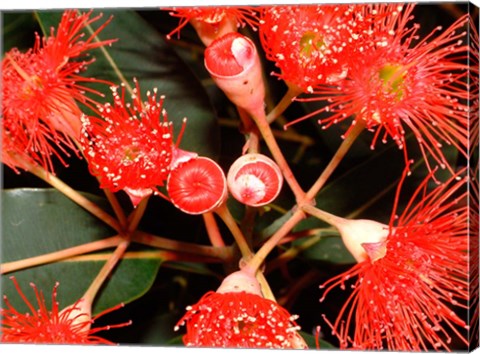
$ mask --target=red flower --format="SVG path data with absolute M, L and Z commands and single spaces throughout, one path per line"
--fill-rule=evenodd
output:
M 55 155 L 65 164 L 59 152 L 66 154 L 68 149 L 77 151 L 72 139 L 78 139 L 80 132 L 80 110 L 76 103 L 77 101 L 92 107 L 93 100 L 84 95 L 85 91 L 99 93 L 82 85 L 86 82 L 103 82 L 99 80 L 79 75 L 94 60 L 85 60 L 85 52 L 111 43 L 115 40 L 94 41 L 98 33 L 107 25 L 108 21 L 99 27 L 97 31 L 88 38 L 83 39 L 83 30 L 102 16 L 97 16 L 90 19 L 91 12 L 80 14 L 75 10 L 69 10 L 64 12 L 56 33 L 52 27 L 50 36 L 42 39 L 37 35 L 34 47 L 25 53 L 21 53 L 15 48 L 6 54 L 2 62 L 2 126 L 13 144 L 20 144 L 18 149 L 11 145 L 6 147 L 15 150 L 26 149 L 32 160 L 53 172 L 51 154 Z M 16 165 L 10 161 L 8 166 L 24 168 L 20 165 Z M 5 151 L 3 155 L 8 155 L 10 151 Z
M 258 284 L 254 277 L 248 275 L 241 270 L 226 277 L 217 292 L 212 291 L 205 294 L 196 305 L 187 307 L 187 312 L 178 323 L 174 330 L 178 330 L 180 325 L 186 325 L 187 333 L 183 336 L 183 341 L 186 346 L 209 347 L 265 348 L 286 349 L 301 348 L 306 349 L 305 344 L 297 332 L 300 328 L 295 322 L 296 316 L 292 316 L 283 308 L 275 302 L 262 297 Z
M 247 24 L 256 29 L 258 22 L 254 8 L 249 6 L 233 7 L 174 7 L 170 13 L 171 16 L 180 18 L 179 25 L 166 36 L 170 39 L 174 33 L 180 34 L 180 30 L 190 22 L 195 29 L 203 43 L 207 46 L 214 40 L 230 32 L 236 32 L 238 27 L 243 27 Z
M 267 59 L 274 61 L 276 66 L 280 68 L 281 72 L 278 76 L 290 84 L 294 84 L 304 92 L 312 92 L 314 87 L 321 83 L 333 83 L 345 77 L 348 71 L 347 62 L 352 60 L 353 52 L 356 48 L 355 44 L 362 30 L 363 19 L 355 20 L 355 12 L 358 6 L 350 5 L 293 5 L 291 6 L 268 6 L 263 7 L 260 18 L 259 34 Z
M 109 189 L 113 192 L 124 190 L 130 197 L 134 205 L 138 204 L 142 198 L 153 193 L 157 186 L 163 186 L 169 174 L 175 146 L 173 142 L 173 128 L 172 123 L 168 121 L 166 112 L 163 108 L 164 95 L 157 98 L 157 90 L 147 91 L 147 101 L 142 103 L 139 83 L 135 80 L 136 86 L 133 91 L 131 104 L 125 102 L 125 88 L 123 84 L 121 97 L 117 91 L 118 87 L 112 87 L 114 101 L 113 106 L 108 103 L 98 108 L 103 118 L 93 117 L 86 117 L 82 118 L 84 132 L 80 140 L 92 174 L 100 178 L 100 187 Z
M 418 42 L 418 23 L 409 28 L 407 24 L 412 18 L 413 4 L 406 6 L 403 12 L 395 12 L 399 4 L 373 7 L 365 7 L 365 12 L 381 13 L 370 37 L 375 46 L 359 53 L 350 61 L 347 78 L 334 86 L 320 86 L 315 89 L 312 98 L 299 99 L 299 101 L 325 101 L 324 108 L 292 122 L 289 125 L 320 113 L 328 114 L 327 118 L 318 121 L 326 128 L 354 116 L 353 124 L 363 122 L 369 130 L 375 131 L 371 147 L 374 148 L 379 137 L 384 142 L 390 137 L 404 150 L 405 160 L 409 160 L 405 143 L 406 126 L 414 133 L 429 169 L 431 169 L 427 159 L 429 155 L 443 168 L 447 167 L 453 172 L 442 152 L 442 144 L 454 145 L 465 157 L 468 141 L 468 106 L 465 102 L 470 97 L 466 79 L 469 69 L 467 60 L 468 46 L 461 42 L 467 40 L 466 32 L 462 31 L 468 17 L 463 17 L 444 31 L 440 26 Z
M 6 296 L 4 296 L 4 301 L 6 305 L 6 309 L 0 309 L 1 324 L 0 339 L 1 342 L 15 343 L 78 344 L 115 344 L 107 340 L 97 336 L 96 333 L 113 328 L 123 327 L 131 323 L 126 323 L 117 325 L 113 325 L 92 329 L 91 326 L 96 319 L 122 306 L 120 305 L 105 311 L 97 315 L 92 318 L 88 312 L 83 309 L 82 300 L 78 300 L 75 304 L 60 311 L 57 299 L 57 293 L 58 283 L 54 286 L 52 294 L 52 309 L 48 311 L 43 294 L 32 282 L 30 285 L 34 291 L 38 306 L 38 310 L 33 306 L 24 294 L 21 289 L 15 278 L 11 277 L 20 296 L 23 300 L 30 310 L 30 313 L 20 313 L 11 305 Z
M 372 232 L 373 243 L 363 241 L 362 245 L 369 256 L 346 272 L 327 281 L 322 287 L 327 287 L 321 302 L 332 288 L 338 285 L 345 289 L 345 281 L 357 277 L 352 286 L 353 291 L 342 308 L 335 322 L 331 325 L 333 333 L 340 339 L 340 348 L 369 349 L 382 349 L 408 351 L 433 350 L 449 350 L 453 335 L 468 345 L 462 330 L 468 327 L 455 311 L 466 309 L 469 300 L 468 283 L 469 260 L 468 251 L 468 225 L 469 211 L 466 203 L 468 179 L 455 176 L 429 193 L 425 191 L 430 178 L 425 179 L 413 195 L 403 213 L 397 218 L 395 211 L 398 200 L 398 190 L 394 209 L 386 237 L 378 238 L 385 231 L 378 229 L 379 236 Z M 349 234 L 341 237 L 355 237 L 357 233 L 352 226 Z

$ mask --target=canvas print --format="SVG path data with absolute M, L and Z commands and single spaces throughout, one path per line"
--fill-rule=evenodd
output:
M 237 6 L 188 6 L 2 11 L 1 117 L 2 139 L 0 342 L 7 347 L 11 343 L 179 347 L 413 351 L 470 351 L 478 346 L 479 178 L 478 91 L 479 69 L 478 8 L 470 3 L 358 3 L 264 4 Z

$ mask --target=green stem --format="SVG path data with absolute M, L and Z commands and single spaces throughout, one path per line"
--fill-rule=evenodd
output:
M 240 118 L 242 122 L 241 132 L 246 135 L 246 142 L 244 147 L 242 153 L 248 152 L 249 153 L 259 153 L 259 142 L 260 142 L 258 129 L 254 124 L 248 112 L 241 108 L 237 106 L 237 110 Z
M 85 244 L 64 249 L 46 254 L 15 261 L 4 263 L 0 266 L 0 274 L 4 274 L 15 271 L 58 261 L 75 256 L 116 246 L 120 243 L 122 239 L 121 236 L 117 235 L 101 240 L 92 242 Z
M 127 225 L 127 219 L 123 210 L 119 203 L 118 199 L 113 192 L 112 192 L 108 189 L 103 189 L 104 192 L 118 220 L 120 225 L 121 225 L 122 229 L 125 229 Z
M 228 209 L 226 203 L 222 203 L 219 207 L 214 210 L 220 217 L 229 229 L 237 244 L 244 259 L 248 259 L 252 257 L 252 252 L 242 232 Z
M 271 238 L 266 241 L 263 245 L 256 253 L 248 262 L 248 266 L 256 272 L 260 267 L 270 252 L 276 247 L 280 240 L 290 232 L 296 224 L 302 220 L 306 216 L 301 208 L 297 208 L 289 219 L 273 234 Z
M 338 230 L 345 221 L 345 219 L 329 213 L 315 207 L 312 205 L 306 204 L 302 206 L 302 210 L 306 213 L 311 215 L 327 223 L 332 226 L 334 226 Z
M 40 166 L 32 166 L 29 171 L 49 184 L 76 203 L 97 217 L 105 223 L 120 233 L 121 231 L 121 227 L 116 219 L 102 209 L 97 205 L 66 184 L 58 178 L 48 172 Z
M 316 217 L 320 218 L 333 226 L 338 225 L 343 219 L 322 211 L 312 206 L 312 202 L 317 194 L 351 147 L 356 139 L 363 130 L 365 126 L 362 122 L 357 122 L 342 143 L 330 162 L 314 184 L 306 193 L 297 198 L 297 208 L 292 215 L 277 231 L 271 238 L 267 240 L 254 256 L 247 264 L 256 271 L 264 261 L 268 255 L 276 246 L 280 241 L 284 237 L 293 229 L 293 227 L 305 217 L 305 210 L 316 213 Z
M 302 91 L 301 89 L 293 85 L 288 85 L 288 89 L 286 93 L 280 101 L 268 114 L 266 118 L 266 121 L 270 124 L 284 112 L 289 106 L 294 98 L 299 95 Z
M 147 206 L 149 198 L 149 196 L 143 198 L 131 214 L 128 219 L 128 234 L 131 235 L 137 228 L 140 221 L 143 216 Z
M 286 181 L 289 185 L 296 198 L 298 204 L 304 200 L 305 193 L 300 186 L 297 181 L 291 170 L 289 165 L 284 156 L 274 137 L 270 126 L 266 119 L 265 113 L 263 110 L 258 112 L 252 117 L 256 124 L 272 155 L 282 172 Z
M 84 299 L 86 303 L 92 304 L 95 297 L 104 282 L 110 274 L 124 254 L 130 243 L 131 242 L 127 240 L 125 240 L 120 243 L 112 254 L 106 262 L 96 277 L 87 290 L 82 298 Z
M 202 214 L 206 228 L 211 244 L 215 247 L 225 247 L 225 244 L 222 237 L 213 213 L 211 212 L 207 212 L 203 214 Z
M 357 137 L 358 137 L 365 127 L 364 123 L 358 120 L 349 133 L 342 142 L 335 154 L 330 161 L 317 180 L 308 191 L 305 197 L 305 201 L 311 200 L 315 197 L 340 163 L 353 144 Z
M 232 247 L 215 247 L 199 245 L 190 243 L 173 240 L 150 234 L 142 231 L 136 230 L 132 236 L 132 241 L 152 247 L 174 251 L 188 253 L 196 255 L 217 258 L 226 261 L 230 260 L 233 256 Z

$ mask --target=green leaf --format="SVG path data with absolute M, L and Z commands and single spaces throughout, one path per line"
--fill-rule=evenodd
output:
M 319 344 L 319 348 L 317 348 L 317 345 L 315 336 L 306 332 L 300 330 L 300 334 L 308 345 L 309 349 L 322 349 L 320 350 L 327 349 L 335 349 L 337 348 L 328 342 L 320 338 L 318 340 Z
M 19 260 L 52 252 L 98 240 L 115 235 L 115 232 L 85 210 L 54 189 L 16 189 L 2 191 L 2 263 Z M 6 295 L 17 310 L 28 311 L 8 277 L 14 275 L 30 302 L 37 304 L 34 295 L 28 284 L 32 281 L 44 294 L 50 307 L 51 291 L 55 283 L 59 281 L 58 297 L 61 307 L 67 306 L 73 303 L 83 295 L 105 262 L 106 257 L 96 253 L 97 258 L 53 263 L 13 272 L 2 276 L 1 283 L 2 293 Z M 120 303 L 128 303 L 143 295 L 152 284 L 163 260 L 138 257 L 123 259 L 119 264 L 109 278 L 96 299 L 93 311 L 97 313 Z M 106 201 L 93 195 L 84 195 L 99 205 L 106 206 Z
M 124 82 L 127 86 L 134 87 L 133 78 L 138 78 L 144 99 L 147 91 L 157 87 L 159 95 L 165 95 L 164 107 L 168 113 L 169 120 L 173 122 L 176 137 L 180 132 L 184 117 L 188 118 L 185 132 L 179 147 L 186 150 L 194 151 L 202 155 L 216 158 L 219 153 L 220 136 L 215 113 L 211 105 L 206 92 L 196 76 L 157 31 L 141 18 L 136 12 L 123 10 L 102 10 L 103 15 L 102 19 L 92 24 L 94 31 L 109 18 L 113 17 L 111 21 L 98 36 L 99 40 L 115 39 L 119 40 L 110 46 L 95 50 L 90 53 L 97 60 L 86 69 L 85 75 L 109 81 L 116 85 Z M 61 16 L 61 12 L 51 12 L 37 11 L 36 15 L 43 29 L 53 26 L 57 26 Z M 105 94 L 105 99 L 95 98 L 102 102 L 112 101 L 111 92 L 107 85 L 93 85 L 96 89 Z M 92 17 L 100 13 L 94 12 Z
M 302 257 L 312 260 L 327 262 L 338 264 L 350 264 L 355 263 L 355 260 L 348 250 L 345 247 L 342 240 L 339 235 L 335 236 L 325 236 L 321 237 L 319 241 L 309 247 L 302 253 Z

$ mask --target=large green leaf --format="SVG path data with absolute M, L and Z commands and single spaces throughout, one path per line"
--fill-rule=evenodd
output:
M 2 262 L 11 262 L 56 251 L 113 236 L 114 232 L 95 217 L 57 191 L 50 189 L 16 189 L 2 191 Z M 56 282 L 61 283 L 58 291 L 60 306 L 66 306 L 78 300 L 87 289 L 105 262 L 105 257 L 98 255 L 97 259 L 59 262 L 10 273 L 2 276 L 2 293 L 7 295 L 9 299 L 19 311 L 27 309 L 21 300 L 8 277 L 13 274 L 30 300 L 35 303 L 34 295 L 28 284 L 33 281 L 43 292 L 49 304 L 51 290 Z M 95 313 L 111 307 L 122 302 L 127 303 L 143 295 L 152 285 L 161 263 L 161 259 L 141 259 L 140 257 L 123 259 L 110 277 L 96 300 L 94 308 Z M 102 199 L 92 195 L 85 195 L 91 200 L 101 205 L 107 203 Z
M 168 113 L 169 120 L 173 122 L 175 130 L 175 135 L 179 134 L 184 116 L 188 119 L 186 129 L 180 147 L 206 156 L 217 157 L 218 153 L 220 136 L 215 114 L 205 90 L 195 75 L 157 31 L 156 31 L 134 11 L 120 10 L 103 10 L 103 19 L 92 24 L 94 30 L 108 18 L 112 17 L 111 21 L 98 36 L 99 40 L 116 39 L 119 40 L 110 46 L 92 51 L 92 55 L 96 58 L 95 62 L 89 66 L 85 74 L 90 77 L 107 80 L 117 85 L 123 82 L 133 87 L 133 77 L 138 79 L 144 97 L 147 90 L 151 90 L 156 86 L 160 95 L 165 95 L 164 107 Z M 60 18 L 61 12 L 51 12 L 37 11 L 37 17 L 45 32 L 52 26 L 57 26 Z M 94 85 L 97 89 L 105 94 L 105 101 L 112 101 L 110 89 L 105 85 Z M 92 17 L 100 13 L 94 12 Z

